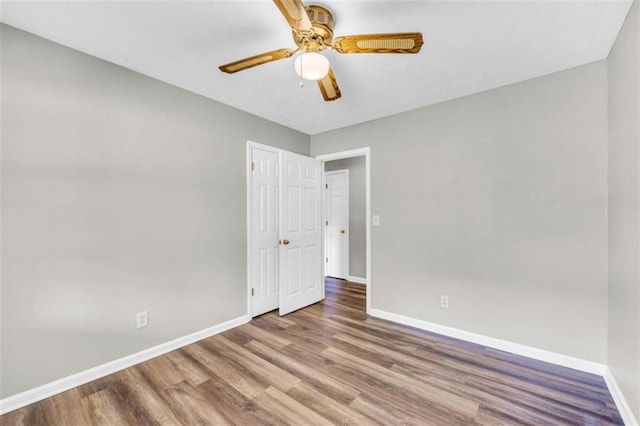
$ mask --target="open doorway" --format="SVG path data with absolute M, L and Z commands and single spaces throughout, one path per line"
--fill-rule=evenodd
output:
M 354 150 L 316 156 L 323 162 L 324 180 L 323 184 L 324 196 L 323 208 L 325 259 L 325 287 L 332 280 L 339 278 L 355 283 L 366 285 L 366 312 L 370 311 L 372 290 L 370 241 L 371 237 L 370 172 L 370 148 L 363 148 Z
M 330 307 L 336 314 L 347 316 L 353 319 L 363 320 L 367 318 L 366 307 L 366 299 L 367 289 L 366 285 L 355 283 L 345 280 L 325 277 L 325 298 L 323 304 Z

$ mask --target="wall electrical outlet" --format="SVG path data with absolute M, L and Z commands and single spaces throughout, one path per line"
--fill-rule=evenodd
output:
M 440 304 L 441 308 L 449 308 L 449 297 L 446 295 L 441 295 L 440 298 Z
M 148 311 L 142 311 L 144 312 L 137 313 L 136 316 L 136 328 L 140 328 L 147 327 L 148 325 Z

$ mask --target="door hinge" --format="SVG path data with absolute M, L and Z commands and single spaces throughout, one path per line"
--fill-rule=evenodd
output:
M 328 256 L 326 259 L 326 263 L 328 263 Z
M 328 226 L 328 219 L 326 222 L 326 226 Z
M 254 296 L 254 288 L 252 288 L 251 291 L 251 296 Z
M 251 171 L 254 171 L 255 165 L 255 163 L 253 162 L 251 162 Z
M 328 184 L 325 184 L 325 188 L 328 189 Z

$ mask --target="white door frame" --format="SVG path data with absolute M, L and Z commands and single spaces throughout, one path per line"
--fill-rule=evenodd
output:
M 324 162 L 329 161 L 364 156 L 365 158 L 365 171 L 366 221 L 366 283 L 367 287 L 366 296 L 366 312 L 370 314 L 373 286 L 371 259 L 371 170 L 371 156 L 369 147 L 327 154 L 317 155 L 315 158 L 322 160 L 322 170 L 324 170 Z M 326 238 L 324 226 L 323 228 L 323 242 Z M 323 220 L 326 220 L 325 212 L 323 206 Z M 323 179 L 322 185 L 325 186 L 324 173 L 322 173 Z

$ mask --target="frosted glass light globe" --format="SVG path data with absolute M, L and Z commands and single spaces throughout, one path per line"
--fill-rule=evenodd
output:
M 302 78 L 308 80 L 319 80 L 325 77 L 329 70 L 330 65 L 328 59 L 324 56 L 315 52 L 307 52 L 297 57 L 294 64 L 296 73 Z

